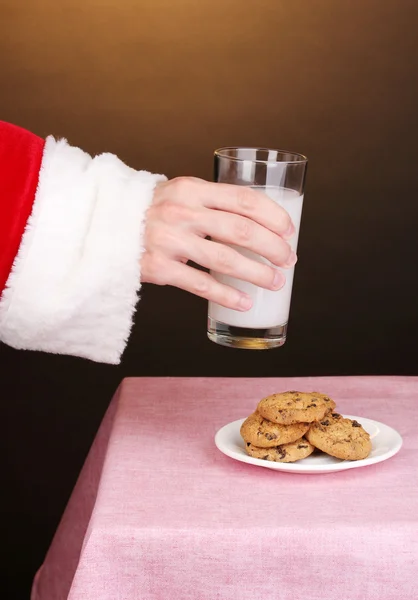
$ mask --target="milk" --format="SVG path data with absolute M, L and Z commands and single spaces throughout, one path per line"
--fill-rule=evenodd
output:
M 294 271 L 294 267 L 290 269 L 282 269 L 286 277 L 286 282 L 283 288 L 277 291 L 270 291 L 241 280 L 222 274 L 211 272 L 212 276 L 221 283 L 234 287 L 249 295 L 253 301 L 253 307 L 246 313 L 225 308 L 213 302 L 209 302 L 209 317 L 216 321 L 232 326 L 256 329 L 270 328 L 286 324 L 289 316 Z M 303 201 L 303 196 L 292 190 L 278 187 L 256 187 L 257 191 L 262 191 L 286 210 L 290 216 L 297 232 L 288 242 L 292 249 L 296 252 L 299 233 Z M 266 264 L 271 264 L 268 260 L 246 249 L 232 245 L 230 246 L 245 256 Z

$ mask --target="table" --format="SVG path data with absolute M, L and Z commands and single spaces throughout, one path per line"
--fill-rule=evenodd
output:
M 202 379 L 146 378 L 124 380 L 111 402 L 45 560 L 33 583 L 32 600 L 288 600 L 416 600 L 418 596 L 418 377 L 328 377 L 322 378 L 240 379 Z M 214 445 L 214 433 L 226 423 L 247 416 L 262 396 L 287 389 L 320 390 L 337 400 L 339 411 L 382 421 L 396 428 L 404 438 L 404 446 L 398 455 L 383 464 L 326 475 L 293 475 L 240 463 L 221 454 Z

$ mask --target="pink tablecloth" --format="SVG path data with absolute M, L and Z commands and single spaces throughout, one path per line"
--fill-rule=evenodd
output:
M 109 408 L 44 563 L 35 580 L 32 600 L 238 600 L 242 598 L 257 600 L 418 600 L 418 378 L 394 377 L 340 378 L 308 379 L 128 379 L 123 382 Z M 263 395 L 279 390 L 297 389 L 325 391 L 337 400 L 340 411 L 383 421 L 400 431 L 405 441 L 401 452 L 389 461 L 366 468 L 319 476 L 285 474 L 236 462 L 218 452 L 213 442 L 214 434 L 222 425 L 247 415 Z

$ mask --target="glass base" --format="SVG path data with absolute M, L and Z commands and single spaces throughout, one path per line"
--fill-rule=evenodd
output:
M 210 340 L 220 345 L 235 348 L 254 350 L 265 350 L 283 346 L 286 340 L 287 328 L 287 323 L 274 327 L 263 329 L 242 328 L 225 324 L 208 317 L 208 328 L 207 333 Z

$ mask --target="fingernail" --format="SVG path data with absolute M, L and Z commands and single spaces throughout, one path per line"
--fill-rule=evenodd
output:
M 250 297 L 246 296 L 241 296 L 240 300 L 239 301 L 239 308 L 241 308 L 243 310 L 247 310 L 251 308 L 252 304 L 252 300 Z
M 296 264 L 297 260 L 297 256 L 295 252 L 293 251 L 292 251 L 287 261 L 284 265 L 284 268 L 291 268 Z
M 283 286 L 285 282 L 285 278 L 281 271 L 277 270 L 276 270 L 273 281 L 273 288 L 275 289 L 279 289 Z
M 284 233 L 282 237 L 285 239 L 288 239 L 292 237 L 295 233 L 295 227 L 291 221 L 289 227 Z

